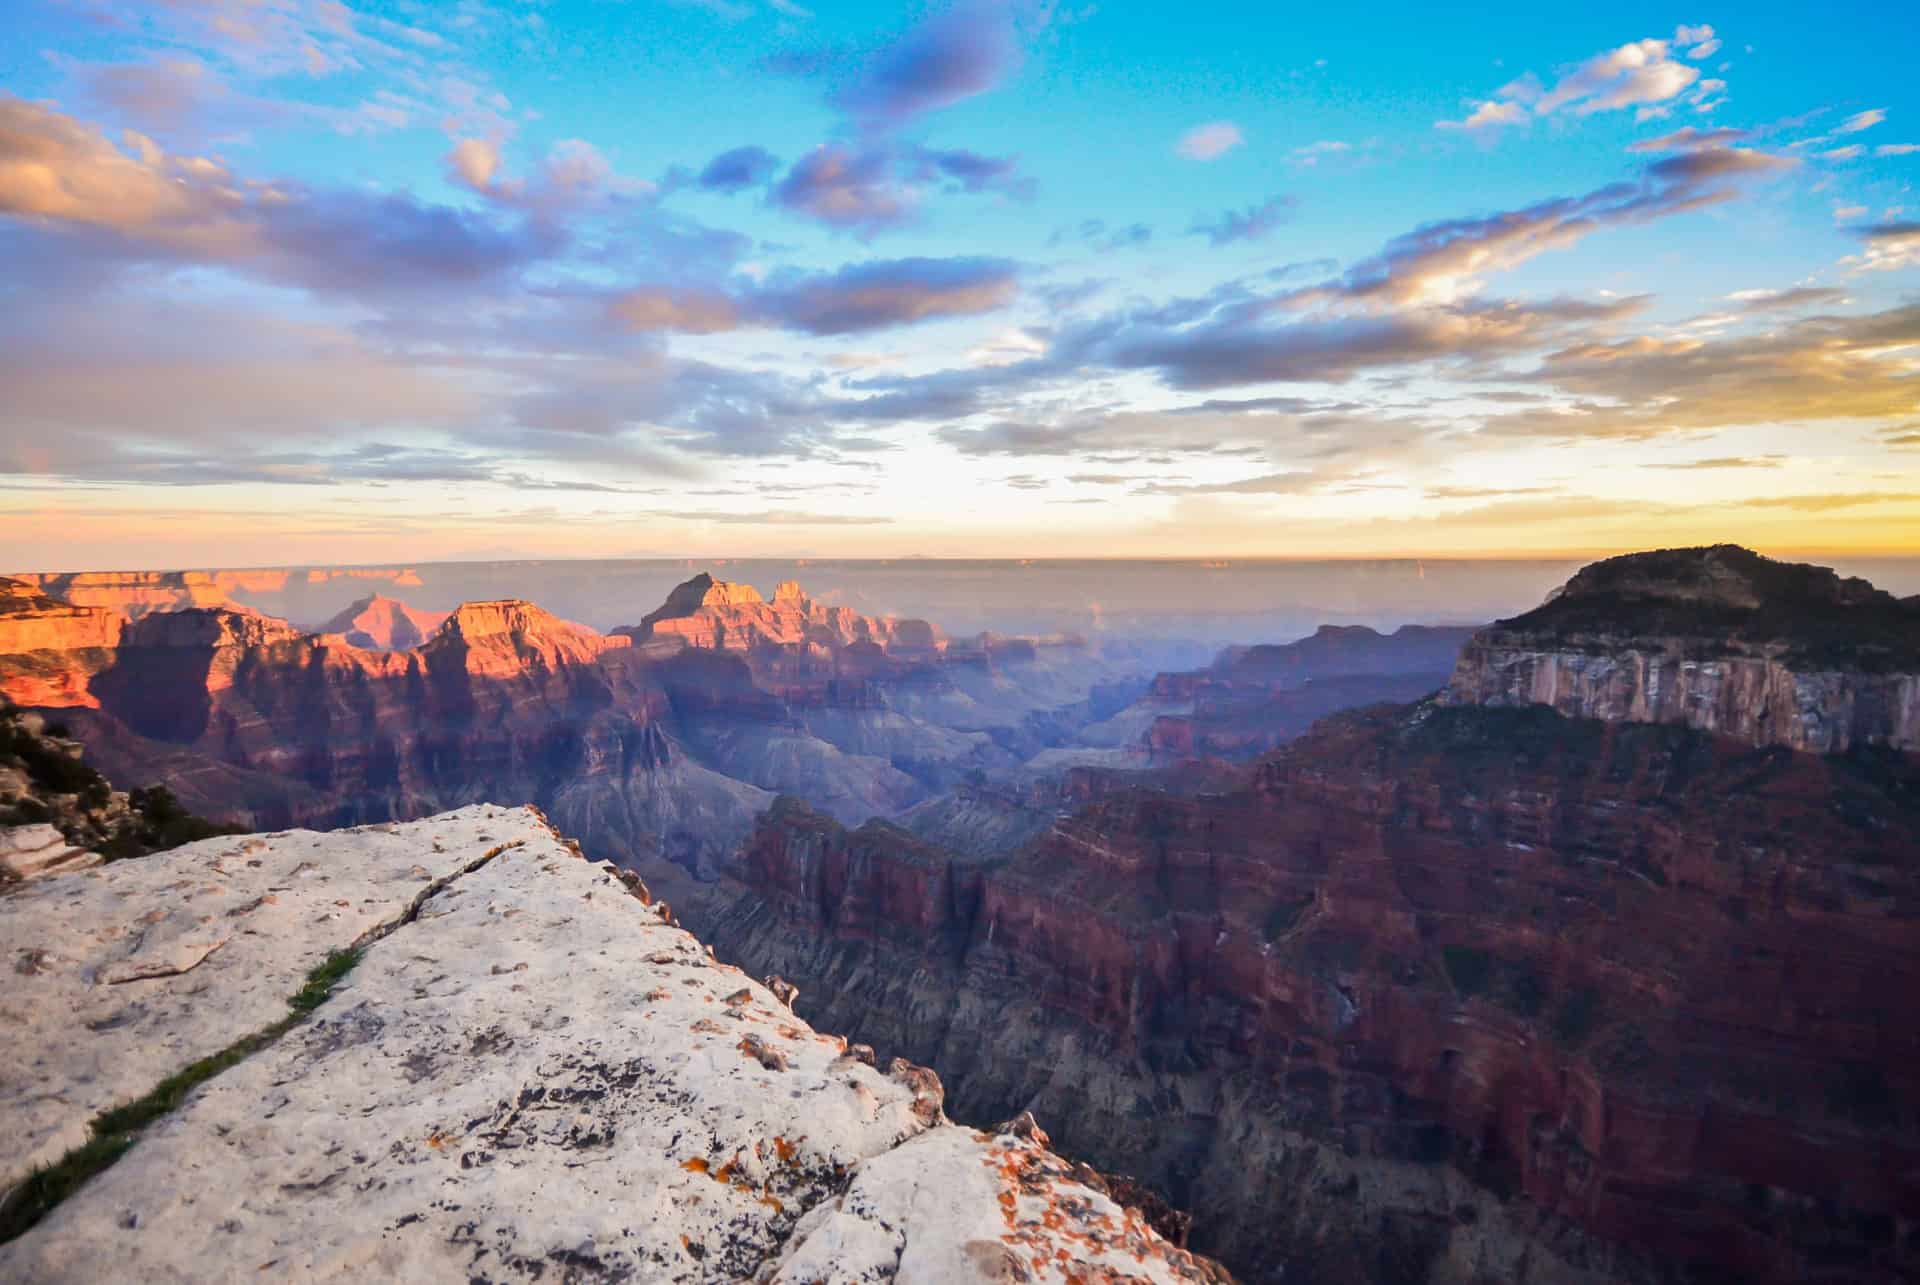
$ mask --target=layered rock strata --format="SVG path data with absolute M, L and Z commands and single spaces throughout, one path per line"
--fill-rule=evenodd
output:
M 1825 754 L 1868 743 L 1920 752 L 1920 599 L 1897 599 L 1860 579 L 1843 579 L 1824 567 L 1776 562 L 1734 545 L 1630 555 L 1587 566 L 1539 609 L 1489 627 L 1465 646 L 1445 697 L 1452 703 L 1491 705 L 1542 704 L 1572 716 L 1618 721 L 1678 723 L 1749 742 Z
M 1338 716 L 1251 769 L 1236 786 L 1188 795 L 1118 789 L 1007 860 L 955 858 L 877 822 L 850 832 L 791 803 L 772 812 L 742 858 L 737 894 L 686 911 L 726 956 L 797 981 L 804 1015 L 941 1071 L 960 1118 L 987 1119 L 1030 1106 L 1070 1151 L 1153 1183 L 1196 1214 L 1193 1243 L 1251 1279 L 1332 1282 L 1640 1281 L 1894 1282 L 1920 1269 L 1920 1041 L 1909 1019 L 1920 967 L 1920 762 L 1882 750 L 1823 757 L 1747 745 L 1682 728 L 1569 720 L 1547 710 L 1423 705 Z

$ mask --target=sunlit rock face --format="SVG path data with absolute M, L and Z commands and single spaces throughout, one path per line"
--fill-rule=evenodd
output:
M 117 613 L 130 621 L 155 612 L 216 607 L 239 611 L 247 610 L 231 598 L 230 591 L 249 586 L 251 576 L 277 576 L 283 581 L 286 573 L 234 573 L 134 571 L 130 572 L 22 573 L 15 578 L 73 606 L 98 608 Z
M 1616 721 L 1679 723 L 1757 745 L 1772 744 L 1815 753 L 1839 752 L 1859 743 L 1920 751 L 1920 601 L 1896 599 L 1860 579 L 1843 579 L 1825 568 L 1771 561 L 1734 545 L 1617 557 L 1585 568 L 1539 609 L 1483 630 L 1464 649 L 1445 698 L 1451 703 L 1490 705 L 1542 704 L 1574 716 Z
M 400 646 L 403 631 L 427 623 L 390 600 L 371 598 L 331 629 L 311 634 L 262 614 L 189 607 L 126 620 L 115 610 L 70 607 L 24 584 L 0 592 L 0 693 L 69 721 L 96 766 L 132 785 L 166 782 L 193 811 L 246 826 L 345 825 L 418 816 L 488 798 L 537 803 L 612 860 L 667 860 L 709 879 L 778 792 L 799 793 L 847 822 L 902 812 L 978 773 L 1009 770 L 1078 718 L 1092 685 L 1111 676 L 1098 657 L 1071 641 L 992 640 L 955 655 L 931 644 L 932 627 L 875 622 L 813 602 L 794 585 L 783 586 L 771 604 L 700 577 L 677 590 L 661 612 L 696 611 L 715 624 L 707 646 L 637 628 L 604 635 L 517 599 L 462 603 L 414 646 Z
M 811 600 L 796 581 L 781 583 L 769 602 L 751 585 L 716 580 L 704 572 L 675 588 L 661 608 L 647 615 L 637 627 L 614 631 L 645 639 L 678 640 L 689 646 L 747 652 L 760 648 L 816 648 L 822 655 L 863 642 L 916 655 L 938 651 L 940 634 L 926 621 L 864 616 L 849 608 Z
M 398 600 L 374 593 L 348 606 L 321 627 L 320 633 L 342 635 L 350 645 L 373 650 L 405 650 L 419 645 L 426 641 L 447 617 L 448 613 L 419 611 Z
M 0 899 L 0 936 L 20 951 L 3 1003 L 15 1037 L 0 1048 L 0 1126 L 13 1144 L 0 1162 L 0 1191 L 85 1138 L 89 1120 L 251 1036 L 270 1033 L 139 1134 L 128 1152 L 0 1251 L 0 1278 L 42 1281 L 237 1279 L 267 1270 L 302 1280 L 409 1279 L 763 1281 L 1226 1281 L 1221 1269 L 1165 1240 L 1123 1187 L 1053 1153 L 1031 1118 L 980 1131 L 948 1123 L 936 1075 L 816 1031 L 790 1011 L 791 987 L 721 963 L 630 875 L 586 859 L 535 811 L 479 805 L 404 825 L 219 838 L 148 858 L 42 879 Z M 289 999 L 333 952 L 353 949 L 360 959 L 308 1017 L 289 1019 Z

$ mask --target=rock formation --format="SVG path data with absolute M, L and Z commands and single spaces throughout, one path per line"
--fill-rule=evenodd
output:
M 401 601 L 374 593 L 360 599 L 347 607 L 321 627 L 320 633 L 341 635 L 353 646 L 371 650 L 405 650 L 418 646 L 427 640 L 447 617 L 448 613 L 417 611 Z
M 1425 704 L 1338 715 L 1248 770 L 1236 788 L 1181 796 L 1154 789 L 1118 789 L 1009 859 L 954 858 L 876 822 L 851 832 L 791 805 L 771 812 L 740 861 L 737 890 L 683 908 L 726 956 L 795 981 L 808 1019 L 939 1070 L 958 1118 L 984 1120 L 1030 1106 L 1067 1149 L 1144 1179 L 1196 1213 L 1192 1242 L 1249 1279 L 1328 1282 L 1611 1281 L 1898 1282 L 1920 1271 L 1920 1034 L 1909 1020 L 1920 958 L 1920 759 L 1878 748 L 1822 757 L 1668 726 L 1567 719 L 1550 710 Z
M 415 817 L 485 799 L 538 803 L 609 858 L 631 863 L 661 858 L 708 878 L 778 791 L 800 793 L 848 822 L 904 810 L 980 771 L 1005 771 L 1075 722 L 1092 686 L 1115 677 L 1098 657 L 1072 645 L 953 657 L 897 640 L 920 636 L 899 622 L 880 625 L 813 602 L 791 587 L 754 607 L 751 591 L 718 593 L 713 611 L 764 608 L 775 633 L 804 618 L 810 639 L 786 644 L 763 632 L 746 652 L 720 645 L 720 622 L 706 647 L 639 628 L 606 636 L 517 600 L 464 603 L 416 647 L 370 650 L 337 633 L 310 634 L 262 615 L 192 607 L 127 621 L 105 609 L 74 609 L 22 584 L 0 598 L 0 692 L 68 723 L 102 769 L 129 783 L 165 782 L 196 812 L 252 827 L 349 824 Z M 685 585 L 663 610 L 679 611 L 693 595 Z
M 1842 579 L 1826 568 L 1772 561 L 1735 545 L 1632 554 L 1587 566 L 1538 609 L 1487 628 L 1464 649 L 1446 699 L 1467 705 L 1544 704 L 1574 716 L 1687 725 L 1748 742 L 1822 753 L 1870 743 L 1920 751 L 1920 599 L 1899 600 L 1860 579 Z
M 139 572 L 19 573 L 13 578 L 76 608 L 100 608 L 133 621 L 151 613 L 196 608 L 219 608 L 236 611 L 248 610 L 230 596 L 230 590 L 244 584 L 245 573 L 214 573 L 199 571 L 167 572 Z
M 638 638 L 678 638 L 690 646 L 745 651 L 768 645 L 788 647 L 809 644 L 825 648 L 845 648 L 861 642 L 925 652 L 937 646 L 938 633 L 925 621 L 863 616 L 851 609 L 813 601 L 796 582 L 782 582 L 770 603 L 749 585 L 716 580 L 704 572 L 675 588 L 662 606 L 642 619 L 641 625 L 622 631 Z
M 47 879 L 0 898 L 0 935 L 18 955 L 1 1005 L 14 1036 L 0 1048 L 0 1124 L 14 1144 L 0 1160 L 8 1243 L 0 1244 L 0 1278 L 42 1281 L 253 1279 L 263 1273 L 306 1280 L 1047 1281 L 1225 1282 L 1222 1270 L 1163 1239 L 1122 1189 L 1052 1153 L 1030 1117 L 984 1132 L 946 1122 L 938 1077 L 899 1059 L 879 1069 L 868 1052 L 812 1029 L 786 1007 L 791 988 L 764 986 L 716 960 L 628 875 L 582 858 L 533 811 L 480 805 L 406 825 L 209 840 L 160 856 Z
M 142 855 L 222 832 L 222 828 L 186 812 L 163 786 L 125 793 L 116 790 L 83 759 L 83 746 L 38 714 L 0 705 L 0 885 L 99 864 L 103 859 Z

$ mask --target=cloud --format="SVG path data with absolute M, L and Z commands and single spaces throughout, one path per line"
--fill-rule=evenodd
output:
M 1171 387 L 1196 391 L 1267 382 L 1342 382 L 1370 369 L 1449 359 L 1478 359 L 1533 350 L 1570 325 L 1623 317 L 1640 305 L 1639 299 L 1609 305 L 1559 301 L 1533 305 L 1495 301 L 1417 309 L 1385 316 L 1325 317 L 1279 325 L 1247 325 L 1230 316 L 1191 328 L 1122 334 L 1104 349 L 1105 360 L 1122 369 L 1152 369 Z
M 1176 144 L 1175 151 L 1187 159 L 1199 161 L 1212 161 L 1244 143 L 1244 136 L 1236 124 L 1223 120 L 1195 126 L 1182 135 Z
M 1475 104 L 1472 111 L 1463 119 L 1457 121 L 1447 120 L 1436 122 L 1435 127 L 1444 130 L 1478 131 L 1501 127 L 1530 124 L 1532 119 L 1526 107 L 1518 102 L 1483 100 Z
M 1461 121 L 1437 121 L 1436 128 L 1475 131 L 1527 123 L 1532 119 L 1564 112 L 1579 117 L 1637 107 L 1643 120 L 1665 115 L 1664 105 L 1672 102 L 1700 81 L 1699 69 L 1673 57 L 1674 46 L 1692 46 L 1690 57 L 1707 57 L 1718 45 L 1709 26 L 1682 27 L 1672 40 L 1650 38 L 1634 41 L 1580 62 L 1549 86 L 1529 73 L 1497 89 L 1492 98 L 1477 101 L 1471 113 Z M 1709 95 L 1724 89 L 1724 82 L 1711 81 Z M 1703 108 L 1710 98 L 1702 96 L 1694 105 Z
M 765 183 L 779 167 L 778 159 L 766 149 L 756 146 L 742 146 L 718 154 L 701 170 L 695 181 L 704 190 L 730 194 Z
M 1639 181 L 1613 183 L 1580 196 L 1545 201 L 1522 209 L 1428 224 L 1389 242 L 1381 253 L 1352 267 L 1335 283 L 1300 292 L 1302 300 L 1374 300 L 1399 305 L 1449 302 L 1475 292 L 1485 274 L 1514 267 L 1546 251 L 1565 247 L 1603 228 L 1648 222 L 1725 201 L 1737 194 L 1730 180 L 1783 171 L 1795 165 L 1792 160 L 1754 150 L 1725 147 L 1700 147 L 1665 156 L 1644 166 Z
M 609 306 L 610 313 L 617 322 L 635 331 L 669 331 L 691 334 L 713 334 L 737 329 L 742 320 L 739 308 L 734 300 L 721 291 L 667 286 L 633 288 L 617 296 Z
M 1889 157 L 1910 155 L 1920 153 L 1920 144 L 1887 144 L 1874 147 L 1874 154 L 1878 157 Z
M 1017 158 L 1009 157 L 992 157 L 961 149 L 936 149 L 916 147 L 907 151 L 906 158 L 913 167 L 913 177 L 923 181 L 936 177 L 944 179 L 953 186 L 949 189 L 971 193 L 1000 192 L 1022 199 L 1031 199 L 1035 191 L 1035 180 L 1019 173 Z
M 125 150 L 115 147 L 100 130 L 47 107 L 0 92 L 0 213 L 96 227 L 175 243 L 232 244 L 246 239 L 245 209 L 249 196 L 217 163 L 203 158 L 169 156 L 147 137 L 128 130 Z
M 1291 196 L 1277 195 L 1260 204 L 1249 206 L 1243 210 L 1228 210 L 1210 221 L 1196 219 L 1189 234 L 1206 236 L 1210 244 L 1217 247 L 1237 242 L 1263 240 L 1291 217 L 1298 201 Z
M 1729 300 L 1740 304 L 1743 311 L 1754 312 L 1786 311 L 1811 306 L 1822 306 L 1844 302 L 1848 296 L 1845 290 L 1827 287 L 1797 287 L 1777 290 L 1759 289 L 1738 291 L 1726 296 Z
M 773 203 L 836 228 L 846 229 L 868 238 L 883 230 L 903 224 L 915 215 L 917 202 L 913 194 L 894 180 L 891 155 L 880 149 L 857 150 L 839 144 L 819 146 L 798 160 L 770 193 Z
M 497 204 L 535 214 L 549 220 L 653 191 L 652 184 L 619 178 L 599 150 L 580 138 L 556 141 L 538 166 L 523 178 L 503 174 L 500 144 L 496 138 L 460 140 L 448 153 L 446 160 L 450 178 Z
M 799 159 L 768 193 L 772 204 L 866 239 L 911 222 L 918 214 L 924 190 L 938 183 L 947 193 L 998 194 L 1024 200 L 1034 195 L 1034 180 L 1019 173 L 1015 158 L 987 156 L 963 149 L 936 149 L 913 144 L 875 143 L 857 147 L 838 143 L 821 145 Z
M 926 114 L 950 106 L 998 87 L 1017 65 L 1020 55 L 1009 5 L 998 0 L 976 0 L 933 15 L 863 59 L 855 72 L 831 95 L 831 102 L 864 131 L 881 132 L 898 128 Z
M 1803 494 L 1742 499 L 1736 503 L 1748 507 L 1781 507 L 1806 512 L 1823 512 L 1860 506 L 1898 503 L 1903 505 L 1920 499 L 1920 492 L 1896 492 L 1876 491 Z
M 1920 404 L 1904 349 L 1920 342 L 1920 304 L 1856 316 L 1812 316 L 1766 332 L 1715 339 L 1643 337 L 1577 344 L 1549 354 L 1529 380 L 1581 399 L 1573 404 L 1494 417 L 1483 424 L 1483 434 L 1557 438 L 1640 438 L 1744 425 L 1816 423 L 1823 420 L 1868 419 L 1910 415 Z
M 1706 129 L 1688 126 L 1653 139 L 1641 140 L 1629 145 L 1628 151 L 1638 153 L 1696 150 L 1706 148 L 1716 148 L 1747 140 L 1751 137 L 1751 131 L 1727 127 Z
M 1097 250 L 1108 252 L 1147 245 L 1154 235 L 1151 226 L 1141 221 L 1118 227 L 1111 227 L 1105 219 L 1091 217 L 1077 225 L 1056 229 L 1046 242 L 1051 249 L 1071 240 L 1081 241 Z
M 476 191 L 486 191 L 500 167 L 500 149 L 497 139 L 468 138 L 456 142 L 448 154 L 446 160 L 450 173 L 458 182 Z
M 1290 159 L 1295 163 L 1302 166 L 1313 166 L 1326 157 L 1342 155 L 1353 151 L 1353 145 L 1344 141 L 1336 140 L 1320 140 L 1309 144 L 1294 148 L 1289 154 Z
M 613 321 L 631 330 L 710 334 L 751 326 L 771 326 L 819 336 L 860 333 L 927 321 L 984 314 L 1009 305 L 1018 293 L 1018 273 L 1011 261 L 978 257 L 941 259 L 919 258 L 867 261 L 829 273 L 790 273 L 776 276 L 765 285 L 730 294 L 712 289 L 643 286 L 616 295 L 607 306 Z
M 145 62 L 79 65 L 75 69 L 83 94 L 115 116 L 146 131 L 164 136 L 195 135 L 210 130 L 217 110 L 232 101 L 232 92 L 215 72 L 197 58 L 176 55 Z M 254 123 L 286 116 L 284 108 L 255 101 L 249 104 Z
M 1844 259 L 1856 272 L 1871 271 L 1890 271 L 1920 266 L 1920 222 L 1906 221 L 1882 223 L 1858 229 L 1857 233 L 1866 244 L 1863 254 Z
M 1883 109 L 1873 109 L 1859 112 L 1851 115 L 1833 129 L 1834 134 L 1843 135 L 1861 132 L 1882 123 L 1887 118 L 1887 112 Z
M 1011 303 L 1017 292 L 1017 271 L 1010 261 L 980 257 L 940 259 L 918 258 L 876 261 L 849 266 L 834 273 L 800 278 L 790 283 L 776 283 L 758 296 L 756 307 L 762 315 L 777 317 L 783 325 L 815 335 L 846 334 L 929 320 L 991 312 Z
M 1645 466 L 1659 469 L 1680 471 L 1748 469 L 1778 469 L 1784 457 L 1776 455 L 1751 457 L 1718 457 L 1668 463 L 1652 463 Z

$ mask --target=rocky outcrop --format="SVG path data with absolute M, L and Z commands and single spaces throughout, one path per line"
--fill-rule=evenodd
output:
M 38 714 L 0 705 L 0 885 L 98 864 L 104 859 L 142 855 L 222 832 L 222 828 L 186 812 L 163 786 L 128 793 L 115 790 L 84 758 L 83 746 Z
M 447 617 L 448 613 L 417 611 L 401 601 L 374 593 L 358 600 L 344 609 L 320 628 L 322 634 L 339 634 L 352 646 L 373 650 L 405 650 L 424 643 Z
M 812 1029 L 787 1009 L 790 987 L 762 985 L 713 959 L 633 878 L 581 858 L 534 811 L 480 806 L 406 825 L 209 841 L 163 856 L 50 879 L 0 899 L 0 935 L 21 954 L 1 1004 L 17 1037 L 0 1049 L 0 1120 L 12 1140 L 5 1183 L 86 1135 L 111 1136 L 125 1152 L 0 1251 L 0 1277 L 41 1281 L 242 1279 L 264 1272 L 306 1280 L 397 1279 L 763 1281 L 1225 1281 L 1219 1268 L 1166 1241 L 1095 1173 L 1054 1156 L 1030 1119 L 982 1132 L 946 1122 L 938 1077 L 901 1060 L 876 1068 L 870 1053 Z M 193 1086 L 147 1124 L 134 1124 L 168 1076 Z
M 1841 752 L 1858 743 L 1920 751 L 1920 599 L 1899 600 L 1859 579 L 1843 579 L 1824 567 L 1774 562 L 1735 545 L 1631 555 L 1597 563 L 1581 571 L 1540 608 L 1483 630 L 1464 649 L 1445 698 L 1454 704 L 1542 704 L 1569 715 L 1615 721 L 1679 723 L 1758 745 L 1772 744 L 1815 753 Z
M 957 1117 L 984 1121 L 1030 1106 L 1067 1149 L 1150 1182 L 1196 1213 L 1192 1242 L 1249 1278 L 1337 1282 L 1631 1281 L 1894 1282 L 1920 1271 L 1920 1038 L 1906 1017 L 1920 958 L 1920 761 L 1882 750 L 1821 757 L 1716 738 L 1685 728 L 1566 719 L 1548 710 L 1422 705 L 1337 716 L 1250 770 L 1237 787 L 1179 796 L 1151 788 L 1114 791 L 1008 860 L 942 860 L 919 840 L 775 810 L 742 857 L 740 891 L 686 908 L 724 956 L 798 982 L 803 1015 L 940 1071 Z

